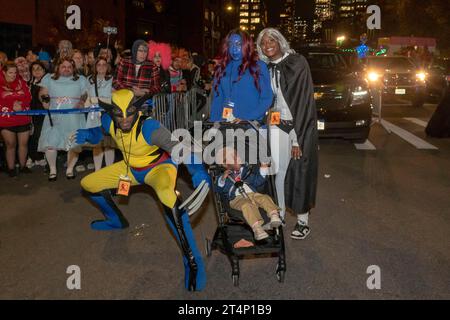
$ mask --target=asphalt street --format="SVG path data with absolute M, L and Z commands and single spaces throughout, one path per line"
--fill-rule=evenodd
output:
M 285 283 L 278 283 L 275 273 L 277 259 L 270 256 L 241 260 L 240 287 L 234 287 L 231 278 L 231 268 L 226 256 L 217 251 L 205 259 L 208 281 L 205 291 L 192 293 L 184 291 L 181 253 L 166 224 L 154 193 L 145 187 L 137 187 L 127 202 L 119 205 L 130 224 L 129 229 L 112 232 L 93 232 L 89 226 L 91 221 L 101 218 L 101 214 L 80 192 L 79 179 L 90 171 L 80 173 L 75 180 L 66 180 L 62 173 L 56 182 L 50 184 L 42 168 L 34 168 L 33 174 L 12 179 L 0 173 L 0 299 L 296 299 L 450 299 L 450 140 L 427 138 L 420 123 L 428 121 L 436 105 L 426 105 L 420 109 L 398 106 L 384 107 L 383 119 L 436 147 L 420 149 L 394 132 L 389 134 L 379 123 L 373 125 L 370 135 L 371 148 L 364 150 L 349 142 L 337 139 L 320 140 L 320 164 L 317 204 L 310 217 L 311 235 L 305 240 L 291 240 L 288 235 L 295 223 L 294 215 L 288 215 L 285 239 L 287 260 Z M 195 235 L 200 248 L 204 253 L 204 237 L 211 238 L 218 225 L 211 198 L 192 219 Z M 81 290 L 69 290 L 65 284 L 68 278 L 67 267 L 78 265 L 81 271 Z M 367 284 L 369 266 L 379 266 L 381 289 L 369 290 Z M 191 192 L 189 181 L 184 175 L 179 181 L 178 189 L 186 196 Z

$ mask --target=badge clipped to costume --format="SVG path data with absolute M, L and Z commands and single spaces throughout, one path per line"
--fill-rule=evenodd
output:
M 233 114 L 233 110 L 235 105 L 234 102 L 230 101 L 227 101 L 223 108 L 223 111 L 222 118 L 228 122 L 231 122 L 235 120 L 236 119 Z
M 129 196 L 129 194 L 131 186 L 131 178 L 126 175 L 120 175 L 119 180 L 118 188 L 117 191 L 117 195 L 125 196 L 125 197 Z
M 281 121 L 281 117 L 280 112 L 276 111 L 277 112 L 271 112 L 270 117 L 270 125 L 280 125 Z

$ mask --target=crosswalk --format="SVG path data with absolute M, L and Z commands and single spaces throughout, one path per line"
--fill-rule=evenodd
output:
M 416 148 L 422 150 L 437 150 L 439 149 L 435 146 L 418 137 L 410 132 L 388 121 L 381 119 L 379 123 L 391 134 L 394 134 L 401 138 Z M 370 141 L 366 139 L 366 142 L 361 144 L 353 144 L 357 150 L 367 150 L 372 151 L 376 150 L 375 145 Z M 415 124 L 424 128 L 427 126 L 427 122 L 417 118 L 403 118 L 403 119 Z

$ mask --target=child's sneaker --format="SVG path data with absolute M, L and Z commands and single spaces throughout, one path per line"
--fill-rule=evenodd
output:
M 257 225 L 253 227 L 254 236 L 256 241 L 258 241 L 263 240 L 269 237 L 268 233 L 265 231 L 264 230 L 260 224 L 255 224 Z
M 276 214 L 272 214 L 270 218 L 270 222 L 271 228 L 277 228 L 281 226 L 282 222 L 282 221 L 279 216 L 278 213 L 274 213 Z

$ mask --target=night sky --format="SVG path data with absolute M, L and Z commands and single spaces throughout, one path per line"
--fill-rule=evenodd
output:
M 296 0 L 296 16 L 300 16 L 308 19 L 312 19 L 313 13 L 314 4 L 314 0 Z M 276 26 L 279 22 L 279 15 L 281 7 L 280 4 L 281 0 L 265 0 L 268 7 L 268 17 L 270 26 Z

